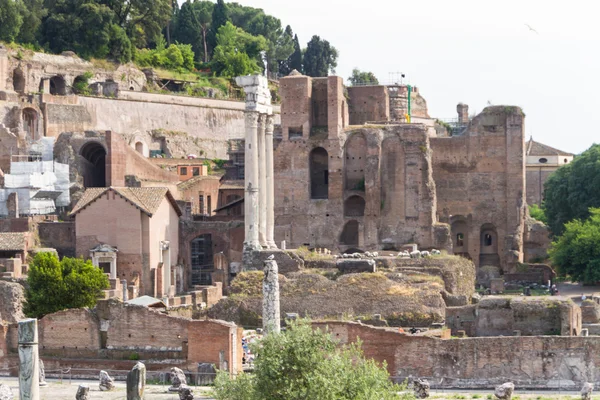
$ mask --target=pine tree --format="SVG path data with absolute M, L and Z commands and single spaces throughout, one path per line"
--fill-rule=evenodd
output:
M 303 56 L 302 52 L 297 35 L 294 35 L 294 52 L 290 57 L 290 61 L 289 65 L 291 70 L 296 70 L 302 73 L 303 71 Z
M 218 0 L 213 10 L 212 16 L 212 20 L 207 40 L 210 51 L 211 52 L 216 48 L 217 44 L 217 34 L 220 28 L 226 24 L 230 20 L 228 8 L 224 0 Z

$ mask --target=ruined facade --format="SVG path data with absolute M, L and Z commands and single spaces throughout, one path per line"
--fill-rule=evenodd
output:
M 478 265 L 514 266 L 523 256 L 523 231 L 525 211 L 525 179 L 524 114 L 516 107 L 488 107 L 456 135 L 438 135 L 435 121 L 428 117 L 425 100 L 411 93 L 412 107 L 408 107 L 408 87 L 369 86 L 345 89 L 340 77 L 314 78 L 293 74 L 280 80 L 282 136 L 275 151 L 276 238 L 297 247 L 302 245 L 346 250 L 397 249 L 408 243 L 417 243 L 420 247 L 446 249 L 471 259 Z M 410 124 L 406 123 L 409 110 L 414 110 Z M 458 107 L 466 114 L 467 107 Z

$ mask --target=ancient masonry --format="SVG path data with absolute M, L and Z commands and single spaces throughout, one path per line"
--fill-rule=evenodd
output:
M 277 248 L 274 241 L 274 202 L 273 155 L 273 113 L 267 78 L 258 75 L 237 77 L 235 82 L 243 88 L 246 94 L 245 135 L 245 231 L 244 254 L 269 247 L 271 249 Z

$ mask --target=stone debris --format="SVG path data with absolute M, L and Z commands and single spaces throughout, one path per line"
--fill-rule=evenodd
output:
M 127 400 L 142 400 L 144 395 L 144 391 L 146 382 L 146 368 L 144 364 L 140 362 L 138 362 L 127 375 Z
M 584 400 L 591 400 L 593 389 L 594 387 L 593 383 L 585 382 L 587 383 L 584 383 L 582 388 L 581 391 L 581 399 Z
M 412 258 L 421 258 L 421 252 L 417 250 L 416 250 L 412 252 L 411 251 L 410 256 Z
M 404 258 L 410 258 L 411 256 L 409 252 L 405 250 L 406 251 L 402 251 L 397 254 L 397 257 Z
M 495 390 L 494 394 L 498 399 L 503 400 L 511 400 L 514 389 L 514 384 L 511 382 L 507 382 L 505 383 L 500 385 L 495 388 Z
M 426 257 L 430 257 L 431 255 L 429 251 L 421 251 L 421 257 L 426 258 Z
M 429 383 L 426 379 L 418 378 L 413 381 L 413 385 L 414 393 L 415 397 L 419 399 L 424 399 L 429 397 L 430 393 L 430 385 Z
M 43 361 L 40 358 L 39 361 L 39 386 L 43 387 L 48 385 L 46 381 L 45 380 L 45 370 Z
M 178 389 L 179 399 L 182 400 L 192 400 L 194 399 L 193 390 L 189 387 L 185 385 L 183 385 Z
M 169 392 L 179 392 L 180 388 L 187 385 L 187 379 L 185 373 L 180 369 L 176 367 L 172 367 L 170 372 L 171 382 L 171 387 L 167 388 Z
M 76 400 L 88 400 L 89 398 L 89 386 L 82 384 L 83 385 L 79 385 L 76 395 Z
M 102 391 L 109 391 L 114 389 L 114 382 L 113 378 L 111 378 L 107 372 L 103 370 L 100 371 L 99 380 L 99 389 Z
M 14 396 L 10 387 L 0 383 L 0 400 L 13 400 L 14 398 Z

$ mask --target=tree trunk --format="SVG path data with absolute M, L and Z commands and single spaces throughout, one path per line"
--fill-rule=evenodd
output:
M 206 31 L 206 27 L 202 27 L 203 35 L 204 54 L 204 62 L 207 63 L 208 63 L 208 53 L 207 48 Z

